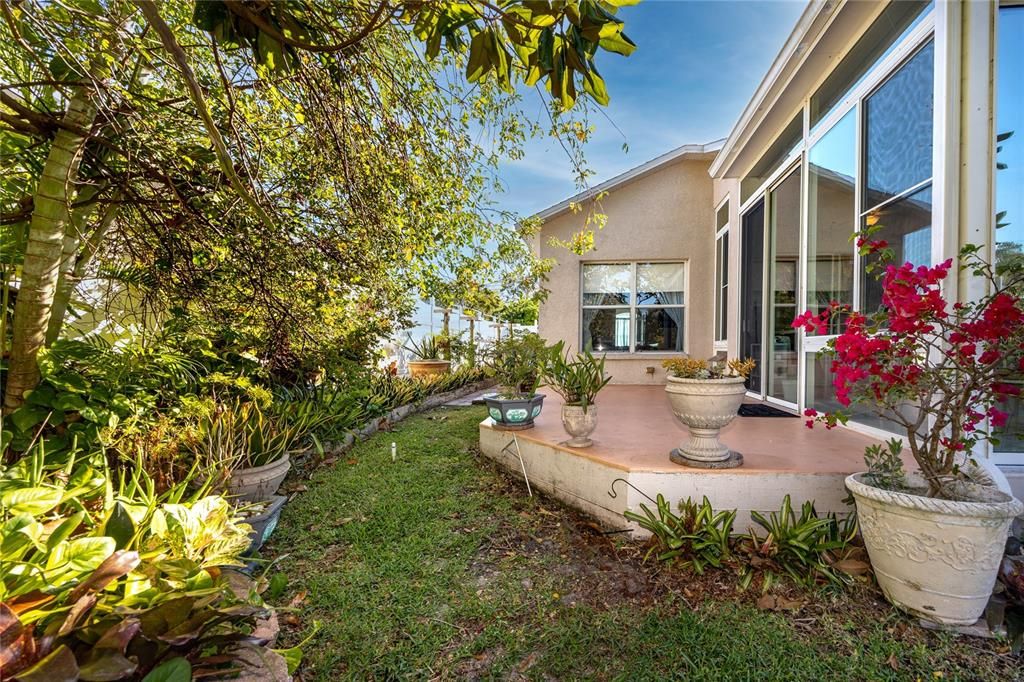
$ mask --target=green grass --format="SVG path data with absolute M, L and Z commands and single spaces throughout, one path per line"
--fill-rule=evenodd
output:
M 725 680 L 1012 679 L 1018 663 L 998 652 L 998 644 L 922 631 L 869 595 L 803 594 L 809 605 L 796 615 L 764 612 L 751 605 L 756 595 L 733 593 L 734 576 L 723 573 L 690 583 L 686 575 L 636 563 L 637 547 L 625 541 L 617 545 L 589 529 L 580 517 L 549 500 L 525 498 L 525 490 L 476 453 L 477 425 L 484 415 L 481 408 L 439 410 L 406 420 L 391 433 L 380 433 L 310 479 L 307 490 L 289 504 L 265 556 L 283 557 L 277 566 L 290 578 L 285 602 L 302 590 L 306 596 L 286 619 L 285 642 L 295 642 L 318 621 L 322 630 L 306 647 L 301 679 L 648 679 Z M 391 441 L 397 443 L 398 461 L 391 460 Z

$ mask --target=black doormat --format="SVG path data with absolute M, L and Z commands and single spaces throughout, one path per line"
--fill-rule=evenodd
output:
M 765 404 L 748 404 L 746 403 L 741 405 L 738 414 L 742 417 L 796 417 L 798 416 Z

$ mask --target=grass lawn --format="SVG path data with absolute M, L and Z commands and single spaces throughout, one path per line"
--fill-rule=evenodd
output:
M 864 586 L 842 595 L 788 591 L 801 604 L 797 610 L 778 612 L 757 609 L 758 591 L 736 592 L 736 575 L 724 570 L 697 577 L 680 570 L 643 562 L 640 544 L 600 533 L 587 519 L 546 498 L 527 498 L 524 487 L 477 454 L 477 425 L 485 416 L 482 408 L 439 409 L 398 424 L 392 433 L 379 433 L 335 462 L 316 471 L 287 508 L 264 557 L 283 557 L 277 566 L 290 579 L 282 603 L 295 602 L 295 610 L 284 616 L 284 641 L 294 643 L 318 621 L 322 630 L 307 646 L 300 680 L 375 679 L 872 680 L 1001 680 L 1020 679 L 1021 662 L 1006 652 L 1003 643 L 925 632 L 884 604 L 876 590 Z M 391 460 L 391 442 L 397 443 L 397 462 Z

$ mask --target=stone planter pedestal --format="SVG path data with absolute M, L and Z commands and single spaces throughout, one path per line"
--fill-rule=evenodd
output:
M 719 432 L 735 418 L 746 393 L 743 377 L 735 377 L 720 379 L 686 379 L 669 376 L 665 390 L 675 415 L 689 430 L 689 438 L 670 454 L 670 459 L 677 464 L 702 468 L 732 468 L 742 464 L 742 455 L 732 451 L 719 441 Z

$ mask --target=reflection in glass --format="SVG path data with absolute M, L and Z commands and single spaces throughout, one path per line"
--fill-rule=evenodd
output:
M 679 263 L 639 263 L 637 267 L 637 305 L 681 305 L 684 301 L 684 271 Z
M 832 301 L 853 306 L 853 265 L 854 247 L 849 238 L 855 230 L 856 212 L 855 202 L 856 162 L 856 112 L 851 110 L 811 148 L 808 157 L 809 164 L 808 193 L 809 200 L 807 242 L 807 308 L 815 313 L 822 312 Z M 841 318 L 833 317 L 827 334 L 840 334 Z
M 604 308 L 602 309 L 584 309 L 582 318 L 583 328 L 583 349 L 593 352 L 624 351 L 629 351 L 629 338 L 630 312 L 628 308 Z
M 770 193 L 770 277 L 771 289 L 769 297 L 769 329 L 771 334 L 768 358 L 768 371 L 769 383 L 766 394 L 796 404 L 798 363 L 797 348 L 797 331 L 790 326 L 797 312 L 797 264 L 799 260 L 800 235 L 801 195 L 801 172 L 798 167 Z
M 872 238 L 886 240 L 894 253 L 893 263 L 900 264 L 909 262 L 915 265 L 931 265 L 931 253 L 932 189 L 928 186 L 910 195 L 868 213 L 864 219 L 864 227 L 881 226 Z M 862 309 L 869 313 L 878 309 L 881 304 L 881 283 L 877 278 L 878 272 L 870 273 L 865 269 L 862 275 Z M 865 265 L 875 262 L 875 257 L 864 258 Z
M 865 152 L 866 180 L 864 208 L 869 209 L 932 177 L 934 45 L 930 41 L 865 100 Z
M 583 281 L 583 305 L 629 305 L 631 288 L 632 269 L 630 263 L 622 264 L 586 264 L 582 265 Z
M 683 324 L 684 308 L 638 308 L 637 312 L 636 325 L 636 348 L 638 352 L 646 351 L 683 352 Z

